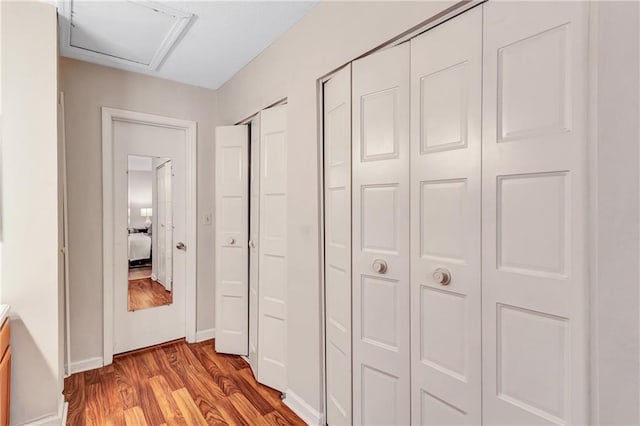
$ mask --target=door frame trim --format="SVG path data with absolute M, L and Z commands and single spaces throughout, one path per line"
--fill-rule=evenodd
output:
M 102 196 L 103 278 L 103 365 L 109 365 L 113 362 L 114 334 L 114 219 L 113 152 L 114 148 L 113 133 L 113 123 L 117 121 L 181 130 L 185 130 L 186 154 L 186 245 L 190 249 L 186 251 L 185 304 L 185 334 L 187 342 L 196 342 L 196 273 L 197 245 L 196 241 L 197 227 L 197 123 L 192 121 L 108 107 L 101 107 L 102 121 Z

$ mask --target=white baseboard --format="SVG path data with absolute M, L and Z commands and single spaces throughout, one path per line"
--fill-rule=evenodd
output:
M 310 425 L 315 426 L 324 424 L 323 415 L 315 409 L 290 389 L 286 389 L 284 403 L 286 405 L 305 422 Z
M 58 406 L 58 410 L 57 414 L 48 416 L 26 423 L 25 426 L 65 426 L 67 422 L 68 406 L 68 402 L 64 402 L 64 397 L 60 395 Z
M 215 337 L 215 328 L 210 328 L 212 329 L 208 329 L 196 331 L 196 342 L 200 342 L 212 339 L 216 338 Z
M 71 362 L 69 370 L 70 374 L 86 371 L 98 368 L 103 367 L 103 357 L 95 357 L 87 359 L 73 362 Z

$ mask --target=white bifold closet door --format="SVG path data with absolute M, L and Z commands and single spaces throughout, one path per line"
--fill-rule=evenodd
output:
M 325 82 L 323 95 L 324 105 L 324 151 L 325 261 L 325 286 L 326 310 L 325 314 L 326 352 L 326 382 L 327 424 L 332 425 L 351 425 L 351 381 L 352 377 L 351 360 L 351 171 L 351 68 L 349 64 Z
M 249 338 L 248 321 L 249 312 L 248 269 L 248 201 L 248 175 L 249 171 L 248 156 L 248 125 L 216 127 L 216 179 L 215 183 L 216 211 L 216 284 L 215 307 L 216 329 L 216 351 L 226 353 L 247 355 Z
M 260 195 L 259 199 L 260 221 L 259 261 L 258 364 L 258 381 L 280 391 L 286 391 L 287 356 L 286 352 L 287 332 L 287 181 L 287 136 L 286 131 L 287 123 L 286 104 L 264 110 L 260 114 Z
M 404 425 L 410 423 L 409 238 L 409 42 L 368 56 L 353 63 L 353 172 L 353 389 L 353 419 L 356 424 Z
M 411 377 L 412 425 L 481 424 L 481 216 L 481 171 L 482 9 L 477 7 L 411 40 L 411 340 L 412 348 Z
M 259 205 L 260 189 L 260 116 L 258 115 L 250 121 L 250 150 L 249 213 L 249 352 L 248 361 L 255 377 L 257 377 L 258 355 L 257 356 L 258 344 L 259 280 L 259 227 L 260 203 Z
M 587 80 L 588 2 L 489 2 L 484 5 L 483 170 L 483 418 L 485 424 L 529 425 L 538 424 L 588 424 L 587 262 L 589 242 L 586 237 L 587 221 Z

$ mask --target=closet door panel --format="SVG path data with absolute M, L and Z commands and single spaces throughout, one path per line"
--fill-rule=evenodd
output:
M 352 142 L 353 186 L 353 366 L 353 418 L 355 424 L 408 424 L 410 420 L 409 272 L 409 44 L 405 43 L 353 62 L 353 138 Z
M 492 2 L 484 5 L 483 102 L 483 296 L 484 424 L 586 424 L 588 419 L 587 340 L 587 199 L 587 137 L 586 133 L 588 4 L 581 2 Z
M 286 173 L 287 169 L 286 154 L 287 135 L 286 104 L 262 111 L 260 115 L 260 217 L 259 268 L 258 381 L 283 392 L 286 390 L 287 362 L 286 358 L 287 330 L 287 267 L 286 226 L 287 190 Z
M 251 121 L 250 128 L 250 162 L 249 201 L 250 205 L 249 210 L 249 325 L 249 363 L 255 376 L 257 377 L 258 353 L 258 345 L 259 275 L 259 222 L 260 206 L 259 202 L 260 190 L 260 120 L 258 115 Z
M 411 40 L 411 243 L 412 423 L 427 425 L 456 424 L 479 424 L 481 420 L 481 282 L 480 276 L 481 142 L 482 38 L 482 9 L 475 8 Z
M 216 321 L 216 348 L 218 352 L 244 355 L 248 355 L 248 250 L 246 244 L 248 237 L 248 125 L 216 127 L 216 286 L 215 308 Z
M 325 296 L 326 370 L 327 423 L 331 425 L 348 425 L 352 422 L 351 411 L 352 376 L 351 365 L 351 263 L 351 66 L 347 65 L 324 84 L 324 154 L 325 256 Z

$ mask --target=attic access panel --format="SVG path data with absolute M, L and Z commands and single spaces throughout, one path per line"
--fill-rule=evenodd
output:
M 135 1 L 131 0 L 118 2 L 100 1 L 72 1 L 63 3 L 61 24 L 62 42 L 61 48 L 66 55 L 79 59 L 111 65 L 115 62 L 149 70 L 157 70 L 173 46 L 185 30 L 193 14 L 170 8 L 160 3 Z

